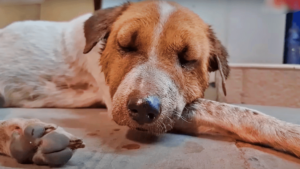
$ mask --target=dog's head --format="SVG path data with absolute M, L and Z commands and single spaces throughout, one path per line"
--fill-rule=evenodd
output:
M 84 53 L 88 53 L 101 39 L 106 39 L 106 47 L 103 49 L 100 64 L 105 75 L 106 81 L 109 87 L 113 103 L 112 113 L 114 121 L 120 125 L 126 125 L 131 128 L 143 130 L 155 133 L 162 133 L 173 128 L 174 123 L 181 117 L 182 112 L 186 105 L 196 99 L 204 97 L 204 92 L 208 86 L 209 72 L 219 70 L 227 78 L 229 71 L 227 60 L 227 52 L 215 35 L 211 28 L 206 24 L 194 13 L 187 9 L 173 2 L 157 1 L 146 1 L 137 3 L 127 3 L 117 7 L 100 10 L 94 13 L 94 15 L 85 22 L 85 29 L 86 45 Z

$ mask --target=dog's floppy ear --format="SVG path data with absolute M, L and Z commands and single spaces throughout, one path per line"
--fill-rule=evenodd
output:
M 210 50 L 209 67 L 209 71 L 212 72 L 218 70 L 220 71 L 220 73 L 222 80 L 222 86 L 224 94 L 226 97 L 226 92 L 225 81 L 229 75 L 230 69 L 228 65 L 228 54 L 226 49 L 217 38 L 215 35 L 214 31 L 212 30 L 211 26 L 209 26 L 208 31 L 208 35 L 210 42 Z
M 115 7 L 103 9 L 96 11 L 84 24 L 84 32 L 86 40 L 86 44 L 83 53 L 85 54 L 91 51 L 96 44 L 102 39 L 103 39 L 107 38 L 110 32 L 111 28 L 113 24 L 122 13 L 122 12 L 126 10 L 130 4 L 131 3 L 126 3 L 122 5 Z

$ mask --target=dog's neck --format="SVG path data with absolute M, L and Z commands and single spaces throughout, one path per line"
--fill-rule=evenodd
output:
M 95 77 L 98 77 L 100 72 L 101 72 L 101 67 L 99 67 L 99 62 L 101 54 L 101 50 L 105 46 L 104 42 L 100 41 L 88 54 L 83 54 L 83 51 L 85 46 L 84 23 L 92 14 L 86 14 L 78 17 L 67 23 L 63 33 L 64 46 L 64 50 L 66 58 L 68 63 L 72 64 L 71 66 L 77 69 L 81 69 L 85 70 L 90 73 Z
M 105 45 L 105 41 L 99 41 L 97 45 L 87 54 L 83 54 L 84 48 L 86 42 L 84 32 L 84 22 L 93 14 L 85 14 L 74 19 L 69 22 L 66 27 L 64 32 L 65 50 L 67 59 L 71 59 L 68 61 L 75 70 L 73 71 L 79 71 L 84 70 L 91 74 L 94 78 L 98 85 L 101 91 L 102 89 L 101 94 L 108 110 L 111 111 L 111 99 L 109 91 L 109 87 L 107 86 L 103 72 L 101 70 L 100 61 L 101 53 Z

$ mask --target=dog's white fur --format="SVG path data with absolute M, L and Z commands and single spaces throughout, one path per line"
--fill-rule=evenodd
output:
M 153 40 L 151 49 L 149 53 L 150 57 L 151 55 L 151 60 L 155 60 L 156 56 L 156 50 L 158 42 L 158 41 L 160 38 L 162 32 L 164 28 L 164 26 L 167 21 L 169 17 L 169 16 L 177 9 L 168 3 L 163 1 L 161 2 L 160 2 L 158 6 L 159 6 L 159 12 L 160 18 L 158 25 L 156 27 L 155 31 L 153 35 Z
M 110 98 L 101 68 L 99 67 L 100 51 L 104 42 L 100 41 L 97 47 L 94 47 L 92 51 L 87 54 L 83 54 L 83 50 L 85 45 L 85 40 L 83 28 L 83 23 L 93 14 L 86 14 L 67 22 L 29 21 L 15 22 L 0 30 L 0 54 L 1 58 L 0 67 L 0 77 L 5 77 L 0 79 L 0 93 L 6 98 L 5 102 L 5 106 L 31 107 L 79 107 L 88 106 L 96 102 L 103 102 L 110 108 Z M 87 83 L 91 86 L 87 89 L 80 92 L 70 89 L 63 90 L 59 90 L 56 83 L 64 85 L 70 85 L 78 83 Z M 33 98 L 38 96 L 38 99 Z

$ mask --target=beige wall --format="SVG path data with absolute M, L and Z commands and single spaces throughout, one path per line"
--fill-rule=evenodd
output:
M 38 20 L 40 17 L 40 4 L 36 4 L 20 5 L 6 5 L 8 4 L 2 5 L 0 3 L 0 28 L 2 28 L 15 21 L 30 20 Z
M 75 17 L 86 13 L 93 12 L 94 8 L 93 0 L 48 0 L 41 4 L 41 20 L 61 21 L 64 21 L 69 20 Z
M 94 8 L 93 4 L 93 0 L 46 0 L 41 3 L 33 3 L 35 4 L 30 3 L 28 4 L 24 3 L 20 4 L 2 3 L 0 2 L 0 29 L 15 21 L 30 20 L 41 20 L 60 21 L 64 21 L 69 20 L 75 17 L 86 13 L 93 12 Z
M 231 64 L 231 74 L 226 82 L 227 94 L 226 98 L 222 93 L 220 77 L 219 74 L 217 77 L 218 101 L 230 103 L 241 104 L 248 104 L 259 105 L 274 106 L 289 107 L 300 108 L 300 92 L 299 88 L 300 80 L 300 65 L 265 65 L 259 64 L 255 65 L 247 64 L 236 64 L 238 65 Z

